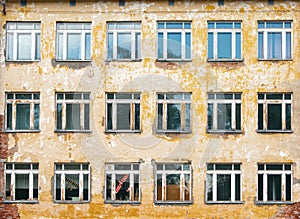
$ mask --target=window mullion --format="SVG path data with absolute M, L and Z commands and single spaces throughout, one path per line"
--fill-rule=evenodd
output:
M 235 200 L 235 187 L 238 185 L 235 185 L 235 174 L 233 171 L 231 174 L 231 202 L 234 202 Z
M 16 185 L 15 180 L 15 174 L 13 171 L 11 174 L 11 183 L 10 187 L 11 193 L 11 200 L 15 200 L 15 183 Z
M 214 48 L 212 49 L 214 50 L 213 55 L 214 59 L 217 59 L 218 57 L 218 49 L 217 51 L 218 43 L 217 37 L 218 35 L 218 31 L 214 30 L 213 31 L 213 42 L 214 40 L 213 45 Z
M 169 105 L 165 102 L 163 102 L 163 122 L 162 126 L 163 130 L 167 130 L 167 119 L 168 121 L 167 114 L 167 105 Z
M 85 31 L 82 31 L 81 34 L 81 42 L 80 51 L 81 49 L 80 54 L 81 52 L 80 56 L 80 60 L 85 60 L 85 49 L 86 51 L 85 44 L 85 38 L 86 34 Z
M 266 101 L 264 101 L 263 106 L 263 130 L 267 130 L 268 118 L 268 112 L 267 107 L 268 105 Z
M 166 194 L 167 196 L 166 192 L 167 188 L 166 190 L 166 173 L 163 173 L 162 176 L 162 201 L 166 201 Z
M 217 123 L 218 125 L 217 117 L 218 119 L 217 105 L 218 105 L 217 102 L 214 102 L 213 105 L 213 130 L 217 130 Z
M 232 35 L 232 40 L 231 38 L 232 42 L 232 50 L 231 59 L 236 59 L 236 31 L 234 30 L 233 29 L 231 33 Z
M 231 118 L 232 130 L 236 130 L 236 103 L 235 102 L 231 102 L 232 109 L 231 116 L 232 114 Z
M 85 109 L 84 105 L 85 107 L 85 104 L 81 102 L 80 105 L 80 129 L 83 130 L 85 129 L 84 125 L 85 117 L 84 119 L 85 114 L 84 109 Z
M 264 173 L 263 176 L 263 201 L 266 202 L 268 201 L 268 179 L 267 175 L 268 177 L 267 173 Z
M 282 47 L 282 57 L 280 58 L 285 59 L 286 59 L 286 31 L 284 30 L 281 32 L 282 36 L 282 43 L 281 41 Z
M 111 199 L 115 201 L 116 199 L 116 195 L 115 191 L 116 187 L 115 183 L 116 179 L 116 174 L 114 173 L 110 176 L 112 177 L 111 180 Z
M 34 105 L 36 105 L 32 102 L 30 102 L 30 130 L 33 130 L 34 128 L 34 112 L 35 114 L 34 109 Z
M 135 40 L 136 32 L 135 31 L 131 31 L 131 59 L 135 59 L 136 56 L 135 51 L 136 51 L 135 48 L 136 43 Z
M 135 174 L 131 173 L 129 175 L 129 183 L 130 181 L 129 186 L 129 199 L 130 201 L 134 201 L 134 175 Z
M 286 104 L 284 100 L 282 104 L 281 103 L 282 111 L 282 116 L 281 114 L 282 118 L 282 125 L 281 129 L 284 130 L 286 130 Z
M 119 44 L 118 40 L 117 42 L 118 31 L 114 30 L 113 33 L 113 58 L 116 59 L 118 58 L 117 53 L 118 42 Z
M 33 173 L 31 172 L 29 172 L 29 200 L 33 200 Z
M 64 201 L 65 201 L 65 175 L 63 172 L 61 175 L 61 200 Z
M 130 129 L 133 130 L 135 129 L 135 119 L 134 121 L 135 117 L 135 104 L 136 103 L 132 102 L 130 104 L 130 111 L 131 109 L 130 116 Z
M 16 130 L 16 107 L 17 105 L 15 101 L 13 101 L 12 106 L 12 130 Z
M 17 53 L 17 49 L 19 44 L 18 39 L 18 33 L 14 33 L 13 36 L 13 42 L 14 40 L 13 45 L 13 60 L 17 60 L 18 58 Z
M 62 107 L 61 113 L 62 121 L 62 130 L 66 130 L 66 104 L 67 103 L 63 102 L 61 107 Z
M 217 201 L 217 174 L 215 173 L 213 173 L 213 189 L 212 187 L 213 193 L 213 201 Z
M 181 103 L 180 106 L 181 104 L 181 130 L 179 131 L 185 130 L 185 103 Z
M 79 173 L 79 200 L 82 201 L 83 201 L 83 173 L 81 173 L 83 172 Z
M 181 40 L 181 52 L 182 56 L 181 54 L 181 59 L 186 59 L 186 55 L 185 53 L 186 49 L 185 49 L 187 45 L 186 44 L 185 35 L 186 37 L 186 33 L 183 29 L 181 32 L 181 37 L 182 35 Z
M 35 48 L 36 50 L 35 45 L 36 45 L 35 40 L 36 34 L 37 33 L 33 32 L 31 34 L 31 55 L 30 60 L 34 60 L 35 58 Z
M 117 130 L 117 118 L 118 120 L 117 115 L 117 104 L 118 104 L 115 100 L 112 104 L 112 128 L 113 130 Z
M 281 190 L 281 200 L 287 201 L 286 200 L 286 192 L 285 194 L 286 188 L 286 174 L 283 172 L 281 175 L 282 180 L 280 181 L 282 181 Z
M 267 48 L 267 42 L 268 44 L 267 38 L 267 34 L 268 32 L 267 31 L 263 31 L 263 58 L 266 59 L 267 59 L 267 58 L 269 54 L 266 53 L 268 53 Z
M 68 44 L 67 39 L 67 34 L 69 34 L 65 31 L 63 31 L 63 60 L 66 60 L 67 58 L 67 42 Z

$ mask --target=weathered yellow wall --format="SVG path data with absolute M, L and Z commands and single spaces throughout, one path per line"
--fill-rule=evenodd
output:
M 145 1 L 126 1 L 126 7 L 119 7 L 118 1 L 79 1 L 75 7 L 70 7 L 68 1 L 28 1 L 27 7 L 21 9 L 18 1 L 7 1 L 6 14 L 2 16 L 1 27 L 8 21 L 41 21 L 41 61 L 32 63 L 7 63 L 1 56 L 0 113 L 4 112 L 5 91 L 37 91 L 41 92 L 40 117 L 40 133 L 20 133 L 10 134 L 9 147 L 11 153 L 7 161 L 12 162 L 39 162 L 39 204 L 17 204 L 21 218 L 219 218 L 271 218 L 280 206 L 276 205 L 255 205 L 257 171 L 257 162 L 294 162 L 293 201 L 300 201 L 300 176 L 298 164 L 300 163 L 300 123 L 297 121 L 300 115 L 300 82 L 300 47 L 299 43 L 300 27 L 300 3 L 296 1 L 275 1 L 275 6 L 269 6 L 267 1 L 225 1 L 225 6 L 218 6 L 216 1 L 175 1 L 175 6 L 169 7 L 167 1 Z M 154 178 L 152 160 L 163 162 L 182 160 L 191 160 L 193 169 L 192 186 L 193 205 L 153 205 Z M 104 188 L 104 162 L 136 162 L 143 159 L 141 166 L 141 183 L 142 199 L 139 205 L 116 205 L 104 204 L 103 192 Z M 192 134 L 170 135 L 155 134 L 155 93 L 165 91 L 183 91 L 192 92 Z M 91 176 L 91 202 L 87 204 L 54 204 L 52 193 L 54 169 L 54 162 L 70 162 L 90 162 L 92 171 Z M 55 34 L 57 21 L 92 21 L 92 62 L 87 64 L 63 65 L 55 61 Z M 212 205 L 205 204 L 205 194 L 206 162 L 242 162 L 242 204 Z M 105 108 L 105 92 L 120 92 L 119 91 L 142 92 L 141 116 L 142 126 L 142 133 L 126 134 L 109 134 L 104 132 Z M 55 91 L 91 91 L 91 133 L 74 133 L 62 134 L 54 133 L 55 125 Z M 192 21 L 192 62 L 176 63 L 156 62 L 156 24 L 157 20 L 185 20 Z M 240 63 L 207 63 L 207 24 L 207 20 L 242 20 L 242 54 L 244 61 Z M 242 135 L 206 134 L 207 113 L 206 108 L 207 92 L 220 92 L 242 92 Z M 293 92 L 292 134 L 260 134 L 255 131 L 257 127 L 257 92 Z M 257 20 L 293 20 L 293 61 L 257 61 Z M 142 62 L 106 62 L 106 21 L 142 21 Z M 0 40 L 5 43 L 5 29 Z

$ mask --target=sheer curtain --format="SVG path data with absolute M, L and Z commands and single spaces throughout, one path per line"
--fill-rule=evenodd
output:
M 273 33 L 268 33 L 267 42 L 268 40 L 267 50 L 268 58 L 279 59 L 283 58 L 282 57 L 282 33 L 271 32 Z

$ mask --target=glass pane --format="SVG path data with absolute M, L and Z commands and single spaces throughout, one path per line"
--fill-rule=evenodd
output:
M 283 22 L 266 22 L 266 28 L 283 28 Z
M 136 33 L 135 38 L 135 58 L 141 58 L 141 35 L 140 33 Z
M 37 130 L 39 129 L 39 117 L 40 109 L 39 104 L 35 104 L 34 107 L 34 129 Z
M 115 170 L 131 170 L 131 164 L 115 164 Z
M 185 125 L 184 130 L 189 130 L 191 129 L 190 118 L 191 105 L 189 104 L 185 104 Z
M 27 34 L 18 34 L 18 42 L 17 55 L 17 59 L 22 60 L 31 60 L 31 52 L 32 46 L 31 33 Z
M 170 174 L 166 176 L 166 200 L 169 201 L 179 201 L 180 199 L 180 174 Z
M 258 98 L 259 100 L 263 100 L 265 96 L 264 94 L 258 94 Z
M 236 33 L 236 57 L 234 58 L 238 59 L 241 59 L 241 33 Z
M 131 33 L 118 33 L 117 38 L 117 57 L 120 59 L 126 59 L 124 58 L 130 59 L 131 57 Z
M 185 201 L 189 201 L 190 199 L 190 194 L 191 196 L 190 192 L 190 188 L 191 190 L 190 185 L 190 175 L 188 174 L 184 174 L 184 199 Z
M 287 59 L 291 59 L 292 57 L 291 42 L 291 33 L 286 33 L 286 57 Z
M 111 59 L 113 58 L 113 33 L 108 33 L 108 58 Z
M 182 29 L 183 27 L 183 23 L 179 22 L 178 23 L 176 22 L 169 22 L 171 23 L 166 23 L 166 28 L 169 29 Z
M 286 130 L 291 130 L 291 104 L 286 104 L 286 119 L 285 117 L 286 121 Z
M 30 130 L 30 104 L 17 104 L 16 107 L 16 129 L 19 130 Z
M 262 58 L 260 59 L 264 58 L 264 52 L 262 51 L 264 51 L 263 47 L 264 49 L 263 38 L 263 32 L 259 32 L 258 35 L 258 58 Z
M 207 174 L 206 189 L 206 191 L 207 201 L 213 201 L 213 175 L 211 174 Z
M 231 59 L 232 57 L 232 34 L 230 33 L 218 33 L 217 38 L 218 36 L 218 58 L 221 59 L 225 58 L 227 59 Z
M 55 200 L 61 200 L 61 174 L 55 174 L 56 181 L 54 182 L 56 182 L 55 195 Z
M 258 198 L 257 196 L 258 201 L 263 201 L 263 174 L 259 174 L 258 177 Z
M 284 22 L 284 27 L 287 28 L 291 28 L 291 22 Z
M 79 174 L 65 174 L 65 200 L 79 201 Z
M 135 120 L 135 125 L 134 129 L 136 130 L 140 130 L 140 104 L 134 104 L 135 108 L 135 116 L 134 114 L 135 118 L 134 118 Z
M 131 105 L 129 104 L 117 104 L 117 129 L 120 130 L 129 130 L 132 128 L 130 127 L 131 121 Z
M 231 175 L 219 174 L 217 176 L 217 200 L 220 201 L 230 201 L 231 199 Z
M 12 112 L 13 114 L 12 109 L 12 104 L 7 104 L 7 108 L 6 121 L 6 129 L 8 130 L 12 130 Z
M 80 93 L 66 93 L 65 95 L 65 99 L 69 100 L 78 99 L 82 99 L 82 94 Z
M 13 52 L 14 48 L 13 45 L 14 47 L 13 42 L 14 42 L 13 37 L 13 33 L 8 33 L 7 36 L 7 60 L 12 60 L 13 58 Z
M 156 190 L 157 188 L 156 195 L 156 200 L 161 201 L 162 199 L 162 174 L 157 174 L 156 185 Z
M 268 110 L 268 130 L 282 130 L 282 105 L 280 104 L 268 104 L 267 108 Z
M 165 164 L 165 170 L 182 170 L 182 164 Z
M 158 127 L 157 128 L 158 130 L 162 130 L 163 128 L 163 104 L 158 104 L 158 114 L 157 123 Z
M 134 174 L 134 192 L 133 190 L 134 201 L 139 201 L 139 176 L 138 174 Z
M 236 130 L 241 130 L 241 104 L 236 104 Z
M 165 23 L 158 23 L 158 29 L 164 29 L 165 25 Z
M 84 130 L 89 130 L 90 128 L 89 124 L 90 118 L 89 119 L 90 111 L 90 105 L 88 104 L 84 104 Z
M 80 170 L 80 166 L 82 165 L 78 164 L 64 164 L 64 170 Z
M 91 59 L 91 35 L 90 33 L 86 33 L 85 36 L 85 59 L 87 60 Z
M 283 99 L 283 94 L 266 94 L 266 99 L 272 99 L 274 100 L 279 99 Z
M 181 50 L 181 46 L 182 42 L 181 37 L 181 33 L 167 33 L 167 58 L 171 58 L 180 59 L 182 57 Z
M 87 174 L 83 174 L 83 200 L 88 200 L 89 198 L 89 175 Z
M 113 104 L 109 103 L 107 105 L 107 116 L 106 114 L 107 120 L 107 125 L 106 129 L 109 130 L 113 129 L 112 122 L 113 117 L 112 112 L 112 105 Z
M 265 26 L 265 22 L 258 22 L 258 26 L 259 30 L 260 28 L 264 28 Z
M 241 179 L 240 174 L 236 174 L 235 177 L 235 201 L 240 201 L 241 199 Z
M 38 199 L 38 174 L 33 174 L 33 199 Z
M 158 47 L 157 45 L 158 52 L 157 50 L 158 54 L 158 58 L 163 58 L 163 48 L 164 42 L 163 37 L 163 33 L 158 33 Z
M 237 29 L 241 29 L 241 23 L 239 22 L 235 22 L 234 24 L 234 28 Z
M 134 25 L 134 23 L 130 22 L 120 22 L 116 23 L 116 28 L 119 29 L 128 30 L 129 29 L 133 29 Z
M 29 174 L 16 174 L 15 177 L 15 200 L 28 200 L 29 198 Z
M 232 118 L 231 111 L 232 109 L 232 105 L 230 104 L 217 104 L 217 108 L 218 112 L 217 117 L 217 129 L 220 130 L 231 130 L 232 128 L 231 120 Z
M 57 57 L 58 55 L 57 59 L 62 60 L 63 58 L 63 46 L 64 48 L 63 34 L 58 34 L 58 46 Z
M 130 195 L 129 197 L 130 191 L 130 179 L 129 174 L 116 174 L 116 179 L 115 183 L 116 187 L 115 190 L 116 196 L 116 200 L 129 201 L 130 199 Z
M 291 175 L 286 175 L 286 187 L 285 191 L 286 199 L 285 201 L 291 201 L 292 186 L 291 179 Z
M 81 34 L 80 34 L 71 33 L 67 34 L 67 60 L 80 60 L 81 58 Z
M 14 166 L 16 170 L 26 170 L 24 169 L 30 170 L 31 169 L 31 165 L 30 164 L 26 164 L 22 163 L 23 164 L 18 163 L 20 164 L 15 164 Z
M 57 110 L 56 115 L 57 113 L 56 124 L 56 128 L 59 130 L 63 129 L 62 128 L 62 104 L 57 104 Z
M 233 23 L 231 22 L 217 22 L 216 24 L 216 28 L 219 29 L 232 29 L 233 27 Z
M 80 130 L 80 104 L 66 104 L 66 129 L 69 130 Z
M 166 94 L 166 99 L 169 99 L 174 100 L 172 99 L 177 100 L 182 100 L 183 96 L 183 94 L 178 93 L 176 94 Z
M 112 178 L 111 174 L 107 174 L 106 177 L 106 200 L 111 200 L 112 186 L 111 188 L 112 180 L 111 182 Z
M 208 22 L 208 29 L 214 29 L 214 24 L 216 23 L 212 22 Z
M 267 197 L 268 201 L 281 201 L 281 196 L 282 198 L 281 191 L 281 185 L 282 187 L 281 179 L 281 175 L 268 175 L 268 195 Z
M 263 104 L 258 104 L 258 130 L 263 130 L 263 123 L 264 117 L 263 108 Z
M 216 171 L 217 170 L 232 170 L 232 164 L 215 164 Z
M 190 59 L 191 57 L 191 33 L 186 33 L 185 36 L 185 57 L 186 59 Z
M 266 166 L 266 170 L 283 170 L 283 165 L 281 164 L 267 164 Z
M 127 94 L 129 93 L 117 93 L 116 95 L 116 99 L 132 99 L 132 94 L 131 93 Z
M 38 60 L 40 59 L 40 34 L 36 34 L 35 37 L 35 59 Z
M 267 36 L 268 36 L 267 41 L 268 42 L 267 46 L 268 52 L 267 50 L 268 58 L 272 58 L 281 59 L 282 57 L 282 33 L 278 33 L 272 32 L 274 33 L 269 32 Z
M 175 130 L 180 131 L 181 129 L 181 104 L 167 104 L 167 130 Z
M 5 196 L 5 200 L 12 200 L 11 193 L 11 174 L 7 174 L 5 175 L 6 179 L 6 185 Z

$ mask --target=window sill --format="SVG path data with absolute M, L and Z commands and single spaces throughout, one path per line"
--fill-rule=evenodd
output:
M 207 130 L 205 131 L 209 134 L 241 134 L 244 133 L 240 130 L 235 131 L 233 130 Z
M 293 61 L 293 59 L 267 59 L 259 58 L 256 60 L 261 61 Z
M 255 204 L 258 205 L 284 205 L 282 204 L 287 205 L 294 204 L 294 202 L 290 201 L 266 201 L 268 202 L 260 201 L 255 201 Z
M 60 201 L 54 200 L 54 203 L 59 204 L 88 204 L 91 202 L 89 201 L 71 201 L 73 200 L 67 201 Z
M 37 204 L 40 202 L 37 200 L 17 200 L 13 201 L 7 200 L 3 200 L 3 203 L 6 204 L 18 203 L 23 204 Z
M 41 130 L 5 130 L 6 133 L 37 133 L 41 132 Z
M 42 60 L 5 60 L 6 63 L 18 63 L 22 64 L 20 63 L 25 64 L 30 64 L 35 62 L 39 62 Z
M 118 205 L 125 204 L 140 205 L 142 203 L 139 201 L 114 201 L 106 200 L 105 199 L 104 204 L 114 204 Z
M 206 201 L 205 203 L 210 205 L 213 204 L 244 204 L 244 202 L 242 201 L 232 201 L 234 202 L 228 201 Z
M 55 61 L 60 63 L 64 63 L 64 62 L 68 63 L 77 62 L 89 62 L 93 61 L 91 59 L 89 60 L 58 60 L 56 59 Z
M 89 134 L 93 132 L 90 130 L 54 130 L 55 133 L 88 133 Z
M 207 62 L 244 62 L 244 59 L 207 59 Z
M 294 132 L 291 130 L 256 130 L 257 133 L 264 133 L 269 134 L 267 133 L 273 134 L 271 133 L 277 134 L 275 133 L 281 134 L 279 133 L 286 134 L 290 134 Z
M 193 132 L 191 131 L 181 131 L 171 130 L 168 130 L 164 131 L 156 131 L 157 134 L 190 134 Z
M 190 205 L 194 203 L 191 201 L 155 201 L 155 203 L 153 204 L 158 205 Z
M 141 62 L 142 61 L 141 57 L 140 59 L 107 59 L 106 62 Z
M 140 133 L 143 131 L 139 130 L 105 130 L 105 133 L 109 134 L 112 133 L 116 133 L 114 134 L 119 133 L 130 133 L 128 134 L 133 133 Z
M 192 62 L 192 59 L 156 59 L 156 62 Z

